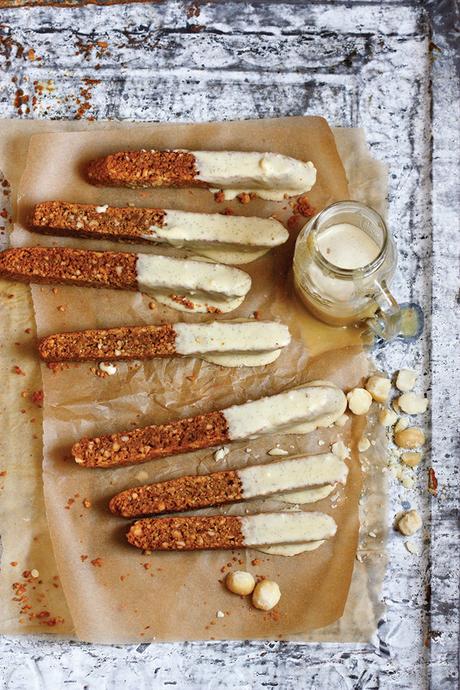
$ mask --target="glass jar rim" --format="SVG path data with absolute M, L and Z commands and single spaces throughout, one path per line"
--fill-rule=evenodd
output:
M 358 201 L 352 200 L 345 200 L 331 204 L 321 211 L 310 221 L 311 225 L 310 229 L 312 240 L 312 247 L 314 251 L 317 262 L 331 273 L 346 279 L 351 279 L 358 275 L 361 277 L 367 277 L 373 273 L 382 266 L 386 256 L 389 243 L 389 233 L 385 222 L 381 215 L 374 209 Z M 373 220 L 375 220 L 383 232 L 383 238 L 382 245 L 379 252 L 373 261 L 367 264 L 362 267 L 350 269 L 340 267 L 328 261 L 319 249 L 317 239 L 319 224 L 326 217 L 335 211 L 347 206 L 352 210 L 364 212 L 374 216 Z

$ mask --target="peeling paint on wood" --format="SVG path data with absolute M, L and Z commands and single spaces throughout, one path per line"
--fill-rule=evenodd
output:
M 432 463 L 439 481 L 439 496 L 432 498 L 426 489 L 428 453 L 415 490 L 409 492 L 392 482 L 390 512 L 416 507 L 424 518 L 423 555 L 409 555 L 399 534 L 390 535 L 390 562 L 382 593 L 387 609 L 371 644 L 323 646 L 274 642 L 200 643 L 103 647 L 57 641 L 3 638 L 0 642 L 0 676 L 8 690 L 68 687 L 83 688 L 161 688 L 171 685 L 185 690 L 199 688 L 299 688 L 422 689 L 449 690 L 456 687 L 456 659 L 458 640 L 458 536 L 455 515 L 458 480 L 454 442 L 457 390 L 452 390 L 451 375 L 458 347 L 452 322 L 457 257 L 448 249 L 458 246 L 458 201 L 454 206 L 459 145 L 455 117 L 448 104 L 458 95 L 453 50 L 445 34 L 450 3 L 426 2 L 442 32 L 433 36 L 428 16 L 417 2 L 252 2 L 196 3 L 174 1 L 97 7 L 7 9 L 0 17 L 0 117 L 193 121 L 312 114 L 324 115 L 332 125 L 364 126 L 374 155 L 387 163 L 390 170 L 389 223 L 401 253 L 395 291 L 401 302 L 419 301 L 426 316 L 425 338 L 410 345 L 399 342 L 377 353 L 380 364 L 390 372 L 407 365 L 424 371 L 424 388 L 431 395 L 436 416 L 431 435 Z

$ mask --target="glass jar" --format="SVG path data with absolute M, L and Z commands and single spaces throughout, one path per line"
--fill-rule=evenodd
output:
M 387 286 L 395 273 L 397 258 L 394 244 L 383 219 L 376 211 L 357 201 L 342 201 L 331 205 L 312 218 L 300 232 L 296 242 L 293 265 L 295 287 L 303 303 L 316 318 L 331 325 L 346 326 L 368 320 L 373 330 L 386 339 L 394 338 L 399 328 L 400 308 Z

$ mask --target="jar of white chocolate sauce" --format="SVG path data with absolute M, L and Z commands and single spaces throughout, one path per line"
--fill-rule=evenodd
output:
M 366 321 L 379 336 L 389 340 L 399 333 L 400 308 L 387 286 L 394 274 L 397 262 L 395 246 L 382 218 L 377 212 L 361 203 L 353 201 L 343 201 L 331 205 L 311 219 L 298 236 L 295 249 L 293 268 L 296 289 L 303 303 L 316 318 L 331 325 L 344 326 Z

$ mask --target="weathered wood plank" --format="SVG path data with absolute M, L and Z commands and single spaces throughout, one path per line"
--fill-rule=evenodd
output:
M 399 342 L 377 356 L 390 372 L 404 365 L 424 368 L 424 381 L 441 413 L 433 429 L 433 459 L 443 487 L 443 499 L 432 505 L 425 491 L 425 465 L 417 492 L 408 493 L 392 482 L 390 512 L 415 506 L 422 512 L 426 528 L 424 554 L 418 559 L 408 554 L 401 539 L 392 534 L 389 543 L 390 560 L 383 594 L 386 610 L 372 644 L 331 646 L 272 643 L 229 643 L 123 647 L 74 646 L 67 643 L 6 640 L 1 642 L 0 675 L 12 672 L 8 688 L 54 688 L 73 683 L 103 688 L 133 687 L 228 688 L 280 687 L 286 690 L 301 688 L 428 688 L 425 640 L 433 629 L 432 687 L 441 690 L 454 688 L 457 629 L 456 571 L 452 556 L 456 526 L 453 510 L 457 493 L 458 472 L 452 442 L 456 393 L 449 380 L 456 346 L 444 339 L 452 327 L 448 307 L 453 302 L 453 286 L 447 286 L 452 240 L 445 230 L 456 226 L 452 204 L 456 141 L 445 123 L 451 97 L 456 87 L 451 78 L 444 80 L 435 100 L 435 136 L 446 143 L 435 151 L 436 232 L 432 238 L 431 178 L 430 26 L 417 2 L 252 2 L 200 3 L 200 15 L 190 12 L 191 2 L 172 2 L 102 7 L 7 9 L 0 15 L 0 117 L 85 117 L 154 120 L 198 120 L 322 113 L 334 124 L 364 126 L 374 154 L 390 165 L 390 225 L 400 247 L 400 267 L 394 290 L 403 301 L 419 300 L 427 316 L 426 339 L 411 346 Z M 435 75 L 451 69 L 449 43 L 441 44 L 445 52 L 435 62 Z M 430 545 L 430 519 L 434 519 L 434 538 Z M 426 595 L 431 573 L 432 597 Z

